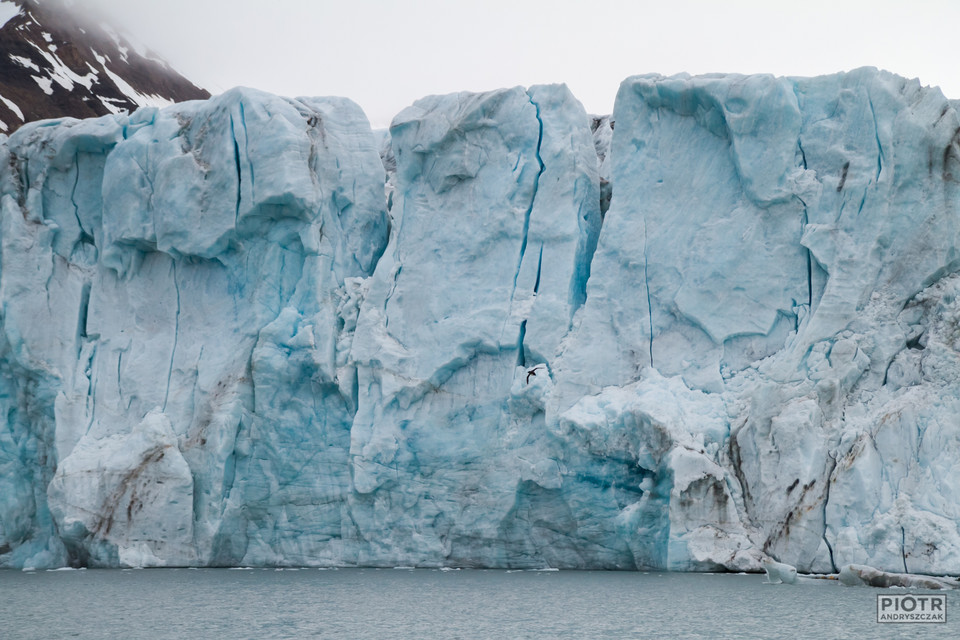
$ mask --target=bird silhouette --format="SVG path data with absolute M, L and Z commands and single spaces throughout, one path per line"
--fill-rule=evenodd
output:
M 543 365 L 539 365 L 527 371 L 526 384 L 528 384 L 529 386 L 530 378 L 536 376 L 536 375 L 535 371 Z

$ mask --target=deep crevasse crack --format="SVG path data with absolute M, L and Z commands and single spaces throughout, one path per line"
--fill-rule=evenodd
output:
M 523 261 L 528 241 L 528 237 L 531 214 L 535 204 L 538 191 L 540 178 L 545 170 L 545 165 L 542 160 L 541 153 L 541 147 L 543 139 L 543 123 L 539 106 L 528 93 L 529 98 L 536 111 L 536 118 L 538 122 L 539 128 L 538 138 L 536 148 L 536 157 L 539 167 L 537 174 L 534 178 L 531 198 L 530 203 L 524 215 L 524 219 L 520 252 L 513 282 L 513 292 L 511 295 L 511 300 L 516 290 L 516 286 Z
M 543 123 L 540 112 L 540 107 L 528 93 L 529 102 L 535 107 L 535 113 L 538 124 L 538 138 L 536 146 L 536 157 L 538 164 L 538 172 L 534 178 L 530 203 L 524 214 L 521 245 L 511 293 L 511 304 L 516 293 L 517 283 L 524 259 L 527 246 L 531 214 L 535 204 L 539 186 L 539 181 L 545 170 L 545 165 L 541 156 L 541 147 L 543 139 Z M 518 334 L 517 345 L 518 357 L 517 355 L 517 366 L 525 366 L 525 348 L 524 343 L 526 331 L 527 318 L 524 318 L 521 322 Z M 538 293 L 541 274 L 543 247 L 541 243 L 536 279 L 533 291 L 534 294 Z
M 241 187 L 242 183 L 239 144 L 236 135 L 234 118 L 231 115 L 230 120 L 231 135 L 233 143 L 234 156 L 237 181 L 235 209 L 235 226 L 239 219 L 239 215 L 242 195 Z
M 162 410 L 165 412 L 169 395 L 172 372 L 178 342 L 179 326 L 181 307 L 180 291 L 177 276 L 177 268 L 176 261 L 172 260 L 173 283 L 175 287 L 177 302 L 175 320 L 175 329 L 173 345 L 169 363 L 168 372 L 165 395 Z
M 878 153 L 877 158 L 877 170 L 875 180 L 875 182 L 879 182 L 879 178 L 882 170 L 882 162 L 884 154 L 882 145 L 879 136 L 879 127 L 872 98 L 868 93 L 868 101 L 874 124 L 875 139 Z
M 645 290 L 648 309 L 649 337 L 649 355 L 650 367 L 654 368 L 653 350 L 654 330 L 652 316 L 652 309 L 648 268 L 647 242 L 646 225 L 646 218 L 643 221 L 643 239 L 644 243 L 643 248 L 644 272 Z

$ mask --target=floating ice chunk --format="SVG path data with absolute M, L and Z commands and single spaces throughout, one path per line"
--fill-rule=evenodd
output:
M 765 558 L 762 562 L 765 571 L 768 578 L 768 582 L 772 584 L 795 584 L 797 581 L 797 569 L 793 566 L 788 564 L 777 562 L 769 558 Z
M 847 586 L 869 586 L 883 588 L 899 587 L 942 590 L 960 588 L 960 582 L 954 579 L 912 574 L 886 572 L 864 565 L 849 564 L 843 567 L 840 572 L 839 577 L 840 582 Z

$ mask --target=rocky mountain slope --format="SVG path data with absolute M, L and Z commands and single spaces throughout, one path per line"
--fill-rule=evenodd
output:
M 152 53 L 130 42 L 108 26 L 85 14 L 80 6 L 69 6 L 57 0 L 0 0 L 0 132 L 9 134 L 25 122 L 41 119 L 65 117 L 85 118 L 134 110 L 141 106 L 160 106 L 187 100 L 209 98 L 209 93 L 189 82 Z

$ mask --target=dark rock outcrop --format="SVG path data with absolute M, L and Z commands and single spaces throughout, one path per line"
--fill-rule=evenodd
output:
M 194 85 L 149 51 L 140 49 L 78 6 L 69 6 L 60 0 L 6 0 L 7 16 L 13 5 L 19 5 L 19 12 L 0 26 L 0 132 L 9 134 L 25 122 L 41 119 L 67 117 L 85 118 L 133 110 L 141 106 L 208 98 L 209 92 Z

